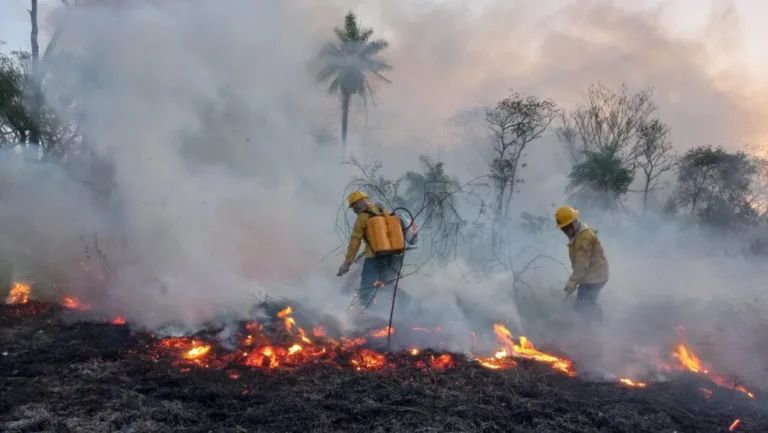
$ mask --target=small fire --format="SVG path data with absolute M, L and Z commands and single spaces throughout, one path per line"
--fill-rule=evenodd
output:
M 288 306 L 276 314 L 283 329 L 277 331 L 282 337 L 286 332 L 293 341 L 282 345 L 276 344 L 273 335 L 265 329 L 265 324 L 254 322 L 245 324 L 239 338 L 239 350 L 224 353 L 212 345 L 185 337 L 169 337 L 154 343 L 150 349 L 150 355 L 157 359 L 170 355 L 175 359 L 174 364 L 184 372 L 190 371 L 190 367 L 225 368 L 240 366 L 273 369 L 280 367 L 290 368 L 311 364 L 322 364 L 349 365 L 359 371 L 374 371 L 399 365 L 398 358 L 388 358 L 385 354 L 363 347 L 367 341 L 365 337 L 348 338 L 344 337 L 330 338 L 322 327 L 314 327 L 311 333 L 306 332 L 294 321 L 292 307 Z M 513 337 L 512 333 L 502 324 L 495 324 L 494 329 L 500 348 L 490 357 L 475 356 L 474 360 L 485 368 L 494 370 L 515 368 L 522 358 L 550 365 L 552 369 L 569 376 L 577 376 L 571 360 L 548 353 L 540 351 L 524 336 Z M 681 342 L 677 344 L 670 356 L 677 362 L 669 364 L 660 359 L 655 361 L 662 370 L 688 371 L 706 377 L 716 385 L 738 391 L 754 399 L 753 393 L 734 379 L 713 374 L 710 367 L 705 364 L 682 337 Z M 448 353 L 423 355 L 420 349 L 413 347 L 406 352 L 413 356 L 415 365 L 420 368 L 448 369 L 456 366 L 456 360 Z M 13 304 L 23 304 L 29 302 L 30 284 L 15 282 L 6 302 Z M 62 299 L 63 306 L 70 309 L 92 309 L 89 305 L 80 303 L 69 296 Z M 634 388 L 646 388 L 650 384 L 627 378 L 620 378 L 617 383 Z M 394 328 L 385 327 L 368 333 L 369 338 L 381 338 L 395 332 Z M 438 327 L 433 330 L 422 328 L 411 328 L 416 331 L 442 334 L 442 330 Z M 109 322 L 116 325 L 126 324 L 126 319 L 117 315 Z M 708 398 L 713 394 L 711 389 L 701 388 L 704 398 Z M 231 370 L 227 372 L 232 379 L 240 378 L 240 373 Z M 732 426 L 731 431 L 741 422 L 737 419 Z M 471 336 L 476 340 L 475 332 Z
M 499 364 L 496 360 L 503 360 L 509 355 L 516 358 L 522 358 L 531 359 L 543 363 L 549 364 L 555 369 L 569 376 L 576 376 L 576 372 L 573 369 L 573 362 L 570 360 L 539 351 L 525 336 L 519 336 L 519 344 L 515 343 L 511 332 L 504 325 L 498 324 L 494 324 L 494 331 L 501 346 L 503 349 L 494 356 L 495 360 L 489 359 L 485 359 L 479 360 L 481 364 L 490 368 L 496 369 L 504 367 L 503 363 Z
M 707 370 L 703 369 L 701 360 L 697 356 L 697 355 L 690 350 L 685 344 L 682 343 L 677 346 L 676 350 L 673 354 L 673 357 L 679 361 L 682 365 L 684 367 L 690 371 L 696 373 L 702 373 L 706 374 L 709 372 Z
M 187 353 L 183 356 L 188 359 L 198 359 L 206 355 L 210 351 L 211 347 L 210 345 L 200 345 L 193 348 L 186 352 Z M 194 341 L 193 344 L 197 344 Z
M 31 286 L 29 284 L 21 282 L 14 282 L 12 287 L 7 297 L 6 302 L 8 304 L 25 304 L 29 302 L 29 298 L 31 290 Z
M 627 378 L 622 378 L 621 377 L 620 382 L 628 386 L 633 387 L 643 388 L 647 387 L 647 383 L 641 382 L 637 382 L 631 379 Z
M 475 358 L 483 367 L 491 369 L 499 369 L 514 368 L 517 364 L 512 358 L 508 358 L 506 350 L 501 350 L 496 352 L 493 357 L 479 357 Z
M 362 349 L 354 354 L 351 362 L 356 370 L 377 370 L 386 366 L 386 361 L 384 355 L 368 349 Z
M 66 308 L 70 309 L 83 310 L 89 310 L 93 308 L 89 305 L 83 304 L 70 297 L 65 297 L 62 301 L 62 305 Z
M 290 316 L 293 312 L 292 307 L 288 306 L 281 311 L 277 313 L 277 317 L 284 319 L 285 326 L 287 333 L 291 333 L 293 328 L 295 325 L 295 320 Z
M 371 337 L 376 338 L 382 338 L 386 337 L 390 334 L 394 334 L 395 330 L 394 328 L 391 328 L 391 333 L 389 327 L 385 327 L 385 328 L 373 331 L 370 334 Z
M 727 377 L 711 374 L 708 369 L 704 368 L 704 364 L 692 349 L 684 342 L 677 345 L 676 349 L 672 356 L 679 361 L 680 368 L 694 373 L 703 375 L 719 386 L 735 390 L 740 392 L 746 395 L 750 398 L 755 398 L 755 394 L 742 385 L 737 385 L 735 381 Z
M 445 369 L 453 367 L 455 364 L 453 359 L 450 354 L 445 353 L 438 356 L 430 356 L 430 364 L 433 368 L 438 369 Z

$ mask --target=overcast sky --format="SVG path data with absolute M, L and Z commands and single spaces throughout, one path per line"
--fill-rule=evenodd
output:
M 741 28 L 741 36 L 747 62 L 752 68 L 768 72 L 768 29 L 765 23 L 768 16 L 768 0 L 616 0 L 614 3 L 626 8 L 646 9 L 664 6 L 663 15 L 671 31 L 686 34 L 701 28 L 706 22 L 712 9 L 718 5 L 733 3 L 738 11 Z M 8 42 L 4 50 L 29 49 L 29 20 L 28 11 L 30 0 L 1 0 L 0 5 L 0 41 Z M 577 3 L 583 0 L 537 0 L 542 11 L 555 10 L 566 5 Z M 373 26 L 376 20 L 375 8 L 366 8 L 365 4 L 372 4 L 376 1 L 361 0 L 360 16 Z M 413 0 L 414 7 L 423 2 L 446 3 L 475 3 L 480 8 L 490 0 Z M 39 0 L 40 8 L 43 13 L 60 4 L 59 0 Z
M 389 97 L 395 102 L 394 92 L 401 91 L 410 94 L 414 91 L 408 84 L 422 88 L 426 87 L 422 80 L 413 79 L 398 53 L 411 60 L 416 56 L 427 56 L 430 64 L 439 66 L 440 76 L 450 76 L 446 67 L 457 69 L 456 82 L 449 83 L 459 97 L 471 102 L 467 95 L 458 95 L 456 85 L 468 87 L 473 76 L 485 76 L 484 86 L 493 84 L 493 80 L 520 83 L 520 77 L 513 80 L 494 71 L 494 56 L 482 54 L 476 64 L 443 65 L 438 42 L 451 39 L 453 45 L 465 43 L 464 59 L 471 58 L 473 47 L 478 44 L 487 52 L 501 51 L 506 56 L 520 56 L 514 45 L 525 45 L 519 40 L 511 44 L 492 39 L 509 30 L 509 38 L 521 37 L 515 31 L 526 25 L 537 27 L 536 19 L 544 19 L 550 32 L 565 24 L 546 18 L 568 6 L 581 5 L 576 8 L 594 15 L 596 5 L 606 5 L 610 0 L 394 0 L 390 2 L 379 0 L 323 0 L 329 2 L 312 17 L 320 21 L 316 25 L 327 27 L 337 19 L 319 18 L 322 13 L 336 15 L 349 5 L 357 4 L 356 12 L 364 25 L 375 28 L 377 35 L 387 38 L 392 44 L 388 55 L 391 61 L 398 63 L 398 88 L 389 89 Z M 633 43 L 627 41 L 610 49 L 614 54 L 605 54 L 609 59 L 605 65 L 582 65 L 578 75 L 589 76 L 584 81 L 604 80 L 618 74 L 637 85 L 644 84 L 643 80 L 631 75 L 655 60 L 654 53 L 664 59 L 664 49 L 675 36 L 686 38 L 693 44 L 701 40 L 706 49 L 707 75 L 719 76 L 718 89 L 726 86 L 736 102 L 749 102 L 744 112 L 759 120 L 768 114 L 768 83 L 764 78 L 768 72 L 768 31 L 764 23 L 768 13 L 768 0 L 614 0 L 614 4 L 647 22 L 651 13 L 650 23 L 665 27 L 664 44 L 632 47 Z M 3 51 L 29 49 L 29 0 L 0 0 L 0 40 L 7 43 Z M 434 8 L 435 4 L 466 4 L 480 10 L 487 4 L 496 2 L 496 9 L 478 15 L 478 20 L 461 26 L 456 11 L 444 14 Z M 663 80 L 672 81 L 676 72 L 688 74 L 672 57 L 662 61 L 661 76 L 652 77 L 649 82 L 668 92 L 685 86 L 690 77 L 666 89 Z M 45 47 L 49 33 L 49 13 L 61 7 L 60 0 L 40 0 L 41 26 L 41 50 Z M 748 132 L 734 139 L 762 142 L 768 141 L 768 130 L 761 120 L 739 128 Z M 607 33 L 620 35 L 621 28 L 626 27 L 626 37 L 651 37 L 646 33 L 633 33 L 632 22 L 614 22 L 607 16 L 601 23 Z M 549 46 L 544 56 L 561 56 L 548 61 L 575 63 L 578 59 L 563 59 L 569 54 L 562 41 Z M 555 85 L 578 88 L 584 84 L 574 78 L 574 73 L 568 73 L 543 86 L 550 90 Z M 584 50 L 592 39 L 601 37 L 600 30 L 592 29 L 580 36 Z M 634 66 L 627 70 L 616 70 L 611 67 L 623 59 L 629 55 Z M 557 73 L 557 68 L 546 64 L 530 76 L 538 76 Z M 516 10 L 493 12 L 499 10 L 499 5 L 524 5 L 524 15 L 519 15 Z M 701 104 L 726 108 L 727 103 L 696 102 L 697 111 Z M 572 10 L 566 14 L 572 22 L 583 18 Z M 422 37 L 422 44 L 402 44 L 400 39 L 409 42 Z M 426 52 L 419 53 L 416 45 L 430 46 Z M 685 38 L 677 42 L 679 49 L 686 49 Z M 568 95 L 554 94 L 560 100 L 568 102 Z M 702 92 L 687 94 L 691 102 Z M 731 117 L 738 119 L 747 115 L 734 112 Z M 383 120 L 386 110 L 381 108 L 377 113 Z M 441 28 L 423 27 L 412 29 L 416 22 L 420 26 L 437 26 Z M 683 141 L 700 141 L 702 137 L 692 137 Z M 693 60 L 700 54 L 688 52 Z M 732 76 L 730 82 L 720 76 Z M 454 33 L 472 32 L 464 36 Z M 685 111 L 677 106 L 676 112 Z M 564 53 L 554 54 L 564 48 Z

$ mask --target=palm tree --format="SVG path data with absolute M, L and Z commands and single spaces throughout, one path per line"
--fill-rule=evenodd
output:
M 344 28 L 335 28 L 334 32 L 336 36 L 337 43 L 325 43 L 320 52 L 320 56 L 324 63 L 316 77 L 319 82 L 331 81 L 328 90 L 329 94 L 340 97 L 342 113 L 342 145 L 344 154 L 346 154 L 346 143 L 348 123 L 348 119 L 351 97 L 356 94 L 366 103 L 368 95 L 373 98 L 374 90 L 366 74 L 372 74 L 381 80 L 390 83 L 388 79 L 382 75 L 381 71 L 393 69 L 390 65 L 376 56 L 389 46 L 385 40 L 371 40 L 373 29 L 360 27 L 354 14 L 350 12 L 344 17 Z

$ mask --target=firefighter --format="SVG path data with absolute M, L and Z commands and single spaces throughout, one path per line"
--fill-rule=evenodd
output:
M 362 270 L 360 286 L 356 292 L 353 304 L 361 306 L 365 309 L 372 305 L 377 291 L 382 288 L 393 284 L 398 278 L 403 256 L 399 255 L 394 255 L 379 257 L 375 257 L 372 249 L 365 236 L 368 219 L 373 215 L 389 214 L 379 205 L 373 205 L 369 203 L 369 196 L 361 191 L 353 191 L 348 198 L 349 206 L 357 215 L 344 261 L 338 271 L 337 276 L 341 276 L 347 273 L 355 259 L 362 241 L 366 243 L 365 256 Z M 401 292 L 402 296 L 397 298 L 409 298 L 406 294 Z
M 601 321 L 603 314 L 601 307 L 597 303 L 597 296 L 609 279 L 609 266 L 603 249 L 595 230 L 579 219 L 579 211 L 569 206 L 562 206 L 555 211 L 556 226 L 562 230 L 568 239 L 568 246 L 569 256 L 572 266 L 572 272 L 564 289 L 567 295 L 577 291 L 577 297 L 575 303 L 575 309 L 589 319 Z

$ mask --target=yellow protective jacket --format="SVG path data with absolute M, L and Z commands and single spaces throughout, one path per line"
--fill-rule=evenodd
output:
M 370 216 L 369 212 L 378 215 L 388 216 L 390 213 L 382 209 L 377 205 L 369 204 L 366 210 L 358 214 L 352 231 L 350 240 L 346 255 L 345 256 L 345 262 L 350 264 L 353 262 L 361 244 L 361 241 L 365 240 L 366 248 L 365 257 L 373 257 L 373 251 L 368 242 L 365 238 L 365 234 Z
M 572 266 L 572 273 L 569 279 L 569 283 L 574 284 L 586 284 L 605 283 L 609 278 L 609 266 L 603 249 L 594 229 L 590 228 L 587 224 L 581 223 L 579 230 L 575 236 L 569 240 L 568 246 L 569 252 L 569 256 Z

